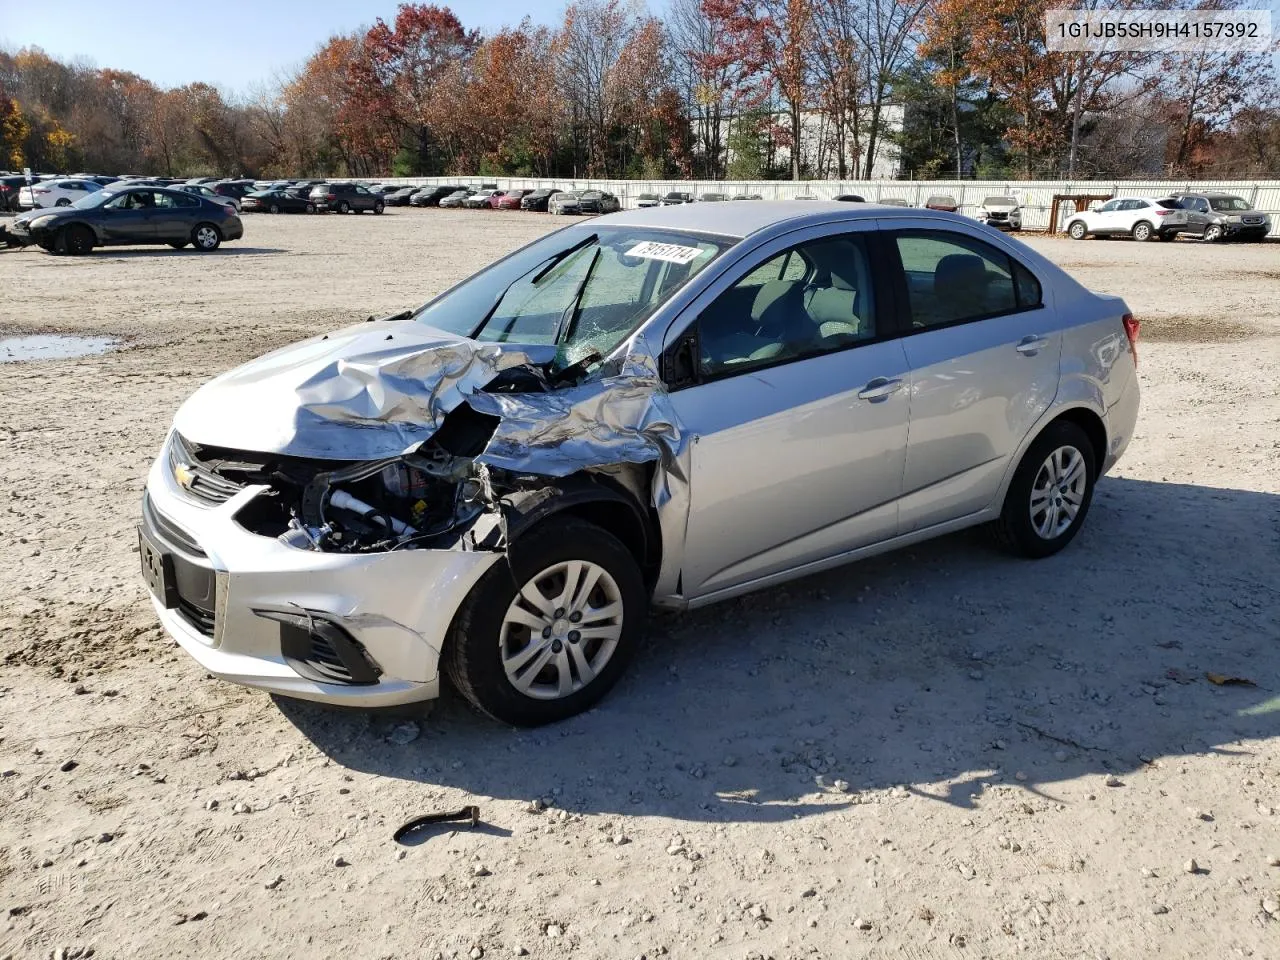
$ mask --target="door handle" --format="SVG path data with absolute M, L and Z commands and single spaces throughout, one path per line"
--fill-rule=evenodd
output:
M 883 400 L 899 390 L 904 386 L 901 378 L 893 378 L 877 377 L 869 381 L 863 389 L 859 391 L 858 398 L 873 401 Z
M 1047 338 L 1033 335 L 1025 337 L 1019 341 L 1015 348 L 1020 354 L 1027 355 L 1033 355 L 1046 346 L 1048 342 Z

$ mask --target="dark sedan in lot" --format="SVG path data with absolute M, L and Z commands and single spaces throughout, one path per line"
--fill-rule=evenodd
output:
M 615 195 L 604 191 L 586 190 L 578 193 L 580 213 L 603 214 L 613 213 L 620 211 L 620 203 Z
M 536 189 L 523 196 L 520 201 L 520 209 L 526 211 L 547 212 L 549 200 L 556 191 L 549 189 Z
M 292 212 L 315 213 L 317 209 L 315 204 L 306 196 L 294 191 L 277 188 L 268 190 L 251 192 L 241 200 L 242 210 L 246 212 L 262 212 L 273 213 Z
M 411 196 L 409 202 L 411 206 L 428 207 L 440 206 L 442 200 L 457 192 L 458 187 L 451 185 L 443 186 L 424 186 L 418 189 Z
M 383 194 L 383 199 L 386 206 L 405 206 L 409 205 L 410 199 L 417 191 L 419 188 L 412 186 L 400 187 Z
M 95 246 L 165 244 L 180 249 L 190 244 L 200 251 L 214 251 L 225 240 L 235 240 L 244 236 L 242 223 L 232 206 L 179 190 L 133 186 L 115 190 L 97 191 L 67 207 L 52 209 L 35 209 L 14 219 L 11 229 L 11 239 L 23 244 L 34 243 L 51 252 L 78 255 L 90 253 Z

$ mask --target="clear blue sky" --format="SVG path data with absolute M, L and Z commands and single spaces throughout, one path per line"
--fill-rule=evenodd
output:
M 200 81 L 243 92 L 257 83 L 270 81 L 277 71 L 299 65 L 328 37 L 372 24 L 380 16 L 390 23 L 398 4 L 393 0 L 358 2 L 335 0 L 203 0 L 197 3 L 149 0 L 0 0 L 0 47 L 11 50 L 35 45 L 61 60 L 85 58 L 97 66 L 128 70 L 165 87 Z M 526 14 L 537 23 L 558 24 L 567 0 L 434 0 L 450 7 L 466 27 L 490 31 L 519 22 Z

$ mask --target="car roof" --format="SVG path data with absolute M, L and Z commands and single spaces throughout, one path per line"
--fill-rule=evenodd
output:
M 971 220 L 955 214 L 913 207 L 907 215 L 901 207 L 868 203 L 861 204 L 831 201 L 793 201 L 764 201 L 747 204 L 685 204 L 672 206 L 639 208 L 608 215 L 600 220 L 612 224 L 664 228 L 742 238 L 782 226 L 793 229 L 833 222 L 887 217 L 936 220 L 940 223 L 970 224 Z

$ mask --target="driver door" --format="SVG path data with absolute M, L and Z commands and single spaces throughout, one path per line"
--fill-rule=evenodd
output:
M 155 192 L 148 190 L 133 190 L 123 193 L 104 204 L 102 225 L 106 242 L 112 244 L 150 243 L 156 235 L 155 222 Z
M 682 314 L 695 320 L 668 330 L 666 358 L 692 350 L 685 377 L 674 383 L 680 362 L 665 363 L 674 409 L 691 438 L 690 503 L 681 575 L 683 594 L 690 599 L 705 597 L 896 536 L 907 435 L 909 400 L 907 359 L 884 294 L 871 279 L 882 273 L 874 223 L 863 221 L 801 230 L 765 245 L 715 283 Z

